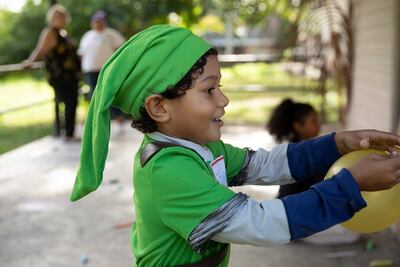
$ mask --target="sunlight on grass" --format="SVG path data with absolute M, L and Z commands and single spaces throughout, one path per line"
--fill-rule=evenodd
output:
M 17 127 L 30 125 L 35 124 L 43 124 L 52 123 L 54 116 L 54 105 L 52 101 L 51 102 L 38 106 L 13 112 L 8 113 L 1 116 L 1 125 L 9 127 Z
M 287 73 L 281 68 L 280 64 L 251 63 L 247 63 L 245 64 L 238 64 L 231 67 L 225 67 L 221 69 L 222 81 L 221 81 L 225 89 L 232 85 L 257 84 L 261 84 L 267 87 L 272 87 L 303 86 L 316 86 L 316 82 L 308 80 L 302 77 L 295 77 Z
M 0 125 L 1 130 L 0 133 L 0 154 L 1 154 L 14 149 L 20 146 L 38 139 L 51 134 L 52 130 L 52 124 L 41 124 L 36 124 L 28 125 L 16 127 L 8 127 Z
M 0 92 L 1 96 L 0 101 L 0 110 L 4 110 L 7 109 L 21 106 L 40 101 L 49 99 L 53 99 L 54 95 L 53 90 L 43 78 L 37 79 L 32 78 L 32 76 L 25 75 L 20 77 L 9 77 L 9 78 L 0 80 Z
M 271 111 L 285 98 L 291 98 L 297 101 L 310 103 L 318 112 L 320 108 L 321 98 L 313 93 L 311 92 L 306 93 L 301 91 L 287 92 L 283 93 L 277 92 L 234 92 L 226 91 L 225 93 L 230 100 L 229 105 L 225 108 L 224 122 L 237 124 L 241 123 L 250 124 L 264 125 L 269 118 Z M 327 114 L 326 121 L 329 122 L 337 121 L 338 117 L 336 110 L 338 103 L 338 98 L 336 92 L 328 92 L 329 97 L 326 98 L 326 104 L 325 108 Z
M 54 93 L 52 89 L 44 78 L 35 78 L 29 75 L 21 75 L 19 76 L 13 76 L 6 78 L 0 79 L 0 110 L 6 110 L 13 109 L 18 107 L 27 106 L 26 108 L 0 114 L 0 154 L 13 149 L 17 147 L 53 133 L 54 116 Z M 77 114 L 77 122 L 83 122 L 85 117 L 88 103 L 80 96 Z M 29 107 L 32 104 L 43 101 L 43 103 Z M 63 106 L 61 103 L 60 108 L 63 112 Z
M 54 107 L 52 103 L 48 103 L 42 105 L 22 110 L 0 115 L 0 154 L 8 151 L 27 143 L 45 136 L 51 134 L 53 130 L 53 116 L 54 118 L 53 107 Z
M 0 154 L 6 152 L 43 137 L 53 134 L 54 130 L 54 105 L 53 101 L 48 102 L 48 103 L 33 107 L 0 115 Z M 78 105 L 77 116 L 77 121 L 81 123 L 83 122 L 86 115 L 87 107 L 87 103 L 82 103 L 83 99 L 79 99 L 82 104 Z M 61 110 L 63 110 L 63 106 L 61 105 Z
M 313 80 L 308 80 L 303 77 L 294 76 L 289 74 L 282 69 L 280 64 L 248 63 L 246 64 L 238 64 L 231 67 L 225 67 L 221 69 L 223 90 L 230 100 L 230 104 L 227 106 L 224 121 L 227 123 L 242 123 L 264 125 L 268 119 L 272 110 L 285 98 L 291 98 L 297 101 L 310 103 L 318 111 L 320 111 L 322 98 L 316 93 L 317 81 Z M 325 99 L 326 122 L 337 121 L 338 117 L 337 110 L 339 103 L 339 97 L 332 82 L 328 80 L 326 83 L 327 91 Z

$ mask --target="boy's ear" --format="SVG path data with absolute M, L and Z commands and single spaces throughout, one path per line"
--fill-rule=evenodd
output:
M 166 108 L 165 107 L 165 100 L 162 96 L 157 94 L 158 95 L 150 95 L 145 101 L 145 108 L 150 117 L 156 122 L 165 122 L 169 120 L 169 114 Z

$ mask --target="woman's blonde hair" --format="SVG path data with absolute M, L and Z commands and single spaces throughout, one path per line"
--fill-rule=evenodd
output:
M 53 18 L 56 13 L 60 13 L 64 15 L 66 23 L 69 23 L 71 19 L 70 13 L 68 11 L 65 7 L 59 4 L 54 4 L 56 5 L 51 6 L 48 11 L 46 15 L 46 21 L 49 25 L 50 24 Z

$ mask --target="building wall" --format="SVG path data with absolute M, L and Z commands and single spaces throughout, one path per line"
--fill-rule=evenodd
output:
M 396 0 L 386 0 L 382 1 L 370 0 L 354 0 L 354 16 L 353 20 L 354 34 L 354 43 L 355 47 L 354 51 L 353 96 L 349 115 L 347 128 L 351 129 L 370 128 L 374 128 L 382 130 L 391 131 L 395 127 L 394 122 L 397 115 L 397 108 L 395 105 L 394 97 L 398 97 L 398 74 L 397 63 L 399 60 L 397 50 L 399 46 L 397 35 L 399 26 L 396 16 L 400 15 L 397 8 Z

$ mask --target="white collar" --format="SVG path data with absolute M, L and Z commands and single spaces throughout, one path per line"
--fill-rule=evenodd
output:
M 207 147 L 188 140 L 172 137 L 159 132 L 155 132 L 151 133 L 146 134 L 151 138 L 157 141 L 164 142 L 171 142 L 191 149 L 195 151 L 202 157 L 205 162 L 212 162 L 214 158 L 212 153 Z

